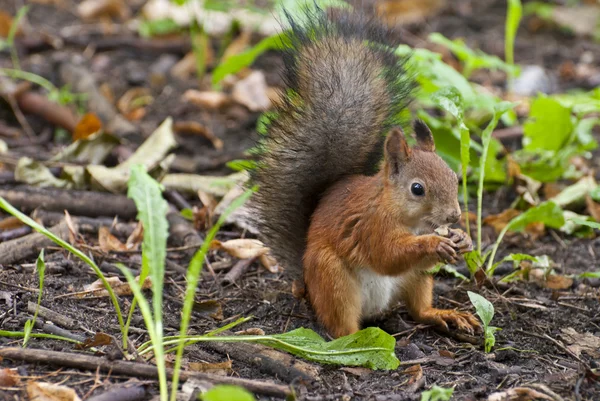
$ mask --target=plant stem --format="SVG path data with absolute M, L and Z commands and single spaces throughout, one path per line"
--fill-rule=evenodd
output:
M 0 68 L 0 75 L 6 76 L 17 79 L 23 79 L 38 85 L 44 88 L 49 92 L 53 92 L 58 90 L 51 82 L 44 78 L 38 75 L 25 71 L 20 70 L 20 69 Z

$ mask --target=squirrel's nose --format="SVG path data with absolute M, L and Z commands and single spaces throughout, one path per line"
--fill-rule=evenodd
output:
M 451 224 L 457 223 L 459 221 L 461 214 L 461 213 L 457 211 L 453 211 L 447 218 L 447 222 Z

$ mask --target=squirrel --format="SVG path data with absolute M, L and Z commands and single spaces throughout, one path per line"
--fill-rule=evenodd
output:
M 383 314 L 399 301 L 404 302 L 410 315 L 415 321 L 432 325 L 449 333 L 449 324 L 470 334 L 482 328 L 471 313 L 433 308 L 433 277 L 425 272 L 440 262 L 455 262 L 460 254 L 472 249 L 471 238 L 461 229 L 449 229 L 447 236 L 435 234 L 434 229 L 458 223 L 461 213 L 458 197 L 458 176 L 436 153 L 433 136 L 426 124 L 417 120 L 413 126 L 417 145 L 409 146 L 403 130 L 402 114 L 407 108 L 416 85 L 406 66 L 407 59 L 396 55 L 393 50 L 399 44 L 393 28 L 352 11 L 330 18 L 326 12 L 318 8 L 301 23 L 289 15 L 288 47 L 283 51 L 286 96 L 276 107 L 259 146 L 260 154 L 250 180 L 260 188 L 250 200 L 250 209 L 262 240 L 285 269 L 302 273 L 306 294 L 318 319 L 332 337 L 349 335 L 359 330 L 362 322 Z

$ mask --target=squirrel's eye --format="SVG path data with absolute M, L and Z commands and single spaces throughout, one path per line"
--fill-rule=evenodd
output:
M 411 186 L 411 193 L 417 196 L 423 196 L 425 193 L 424 187 L 421 184 L 417 183 L 413 183 Z

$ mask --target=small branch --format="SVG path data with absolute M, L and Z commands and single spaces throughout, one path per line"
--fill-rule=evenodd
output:
M 155 366 L 120 360 L 110 361 L 104 358 L 83 354 L 60 352 L 41 349 L 25 349 L 14 347 L 0 349 L 0 357 L 17 361 L 21 361 L 59 366 L 94 371 L 98 369 L 105 372 L 139 378 L 143 377 L 154 379 L 158 378 L 158 372 Z M 220 384 L 228 384 L 241 386 L 252 392 L 271 396 L 284 398 L 291 394 L 290 388 L 270 382 L 237 378 L 203 373 L 182 371 L 180 375 L 182 380 L 194 378 Z M 173 369 L 167 369 L 167 374 L 170 379 L 173 374 Z
M 111 216 L 109 217 L 119 216 L 125 219 L 132 219 L 136 217 L 137 211 L 134 202 L 126 196 L 100 192 L 87 191 L 65 190 L 50 188 L 38 188 L 23 185 L 8 189 L 0 189 L 0 195 L 15 207 L 25 211 L 33 211 L 34 209 L 41 208 L 52 211 L 61 211 L 68 210 L 71 214 L 87 216 Z
M 255 258 L 248 259 L 243 259 L 237 262 L 226 275 L 222 278 L 222 285 L 226 285 L 235 283 L 248 269 L 252 263 L 257 259 Z
M 111 389 L 99 395 L 94 396 L 87 399 L 87 401 L 132 401 L 145 400 L 147 396 L 146 386 L 138 384 L 134 384 L 126 387 L 119 387 Z
M 18 95 L 17 98 L 18 106 L 24 113 L 37 115 L 53 125 L 63 128 L 70 132 L 73 132 L 77 123 L 77 117 L 72 113 L 70 109 L 57 103 L 51 101 L 46 97 L 33 92 L 25 92 Z
M 37 306 L 37 304 L 33 302 L 29 301 L 27 308 L 29 313 L 34 314 L 38 307 L 38 316 L 42 318 L 50 321 L 58 325 L 69 329 L 73 329 L 77 326 L 76 321 L 72 319 L 54 311 L 45 307 L 41 306 Z
M 6 242 L 0 243 L 0 264 L 10 265 L 19 262 L 19 261 L 37 256 L 41 249 L 54 245 L 54 242 L 42 234 L 38 233 L 33 233 L 26 236 Z M 49 229 L 49 230 L 59 237 L 64 240 L 68 240 L 69 236 L 69 230 L 65 221 Z

